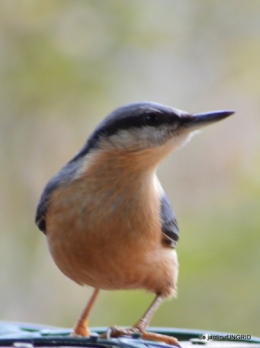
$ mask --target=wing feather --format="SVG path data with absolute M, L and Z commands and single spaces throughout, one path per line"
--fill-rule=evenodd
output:
M 174 213 L 169 200 L 167 196 L 163 193 L 160 199 L 160 213 L 162 228 L 162 232 L 166 238 L 167 245 L 168 244 L 172 246 L 175 247 L 179 238 L 179 230 L 177 221 Z

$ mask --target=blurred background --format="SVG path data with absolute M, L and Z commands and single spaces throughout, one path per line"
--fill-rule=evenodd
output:
M 193 139 L 190 144 L 165 160 L 159 168 L 158 174 L 176 212 L 181 233 L 178 249 L 180 268 L 178 299 L 165 302 L 154 317 L 151 325 L 223 331 L 259 335 L 260 305 L 260 238 L 259 234 L 260 218 L 260 101 L 260 2 L 239 0 L 184 0 L 180 1 L 166 0 L 73 0 L 0 0 L 0 164 L 1 193 L 0 198 L 0 306 L 1 320 L 21 321 L 71 327 L 87 302 L 91 289 L 74 284 L 57 269 L 49 254 L 44 236 L 34 224 L 35 209 L 40 195 L 47 181 L 77 152 L 93 129 L 105 115 L 118 106 L 126 103 L 148 100 L 167 104 L 191 112 L 200 112 L 218 109 L 236 109 L 236 115 L 207 129 Z M 154 296 L 142 291 L 104 292 L 100 296 L 93 310 L 90 324 L 94 326 L 131 325 L 140 317 Z

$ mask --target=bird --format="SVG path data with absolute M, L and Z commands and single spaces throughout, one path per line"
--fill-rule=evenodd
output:
M 91 134 L 82 148 L 47 184 L 42 193 L 37 208 L 35 220 L 38 227 L 46 236 L 49 251 L 58 268 L 69 278 L 80 285 L 93 286 L 93 293 L 73 329 L 73 336 L 87 337 L 91 334 L 88 324 L 89 314 L 100 290 L 123 290 L 142 289 L 155 294 L 154 300 L 142 317 L 128 330 L 113 325 L 103 336 L 109 333 L 110 337 L 117 337 L 136 333 L 141 335 L 143 339 L 162 341 L 171 345 L 180 346 L 176 338 L 153 333 L 146 330 L 154 313 L 164 300 L 176 297 L 178 272 L 179 267 L 176 248 L 179 237 L 179 229 L 175 214 L 156 174 L 159 163 L 168 155 L 188 142 L 195 133 L 204 127 L 226 118 L 235 112 L 222 110 L 193 114 L 165 105 L 153 102 L 137 102 L 119 107 L 106 116 Z

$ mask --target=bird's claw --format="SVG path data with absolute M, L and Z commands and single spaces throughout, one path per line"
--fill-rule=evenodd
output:
M 110 326 L 106 331 L 106 332 L 99 336 L 102 338 L 104 338 L 109 339 L 113 337 L 114 338 L 122 336 L 131 336 L 134 334 L 139 333 L 141 334 L 139 330 L 136 328 L 123 329 L 117 326 Z
M 117 326 L 113 326 L 108 328 L 106 332 L 100 335 L 100 338 L 110 339 L 111 338 L 116 338 L 124 336 L 129 336 L 137 338 L 141 338 L 145 340 L 149 340 L 160 341 L 165 343 L 169 345 L 172 345 L 177 347 L 181 347 L 179 344 L 178 340 L 174 337 L 148 332 L 137 327 L 135 327 L 123 329 Z

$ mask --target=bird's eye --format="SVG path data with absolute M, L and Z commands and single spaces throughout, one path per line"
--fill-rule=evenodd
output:
M 149 126 L 155 127 L 158 126 L 163 123 L 163 115 L 154 113 L 149 113 L 144 116 L 145 118 L 145 124 Z

